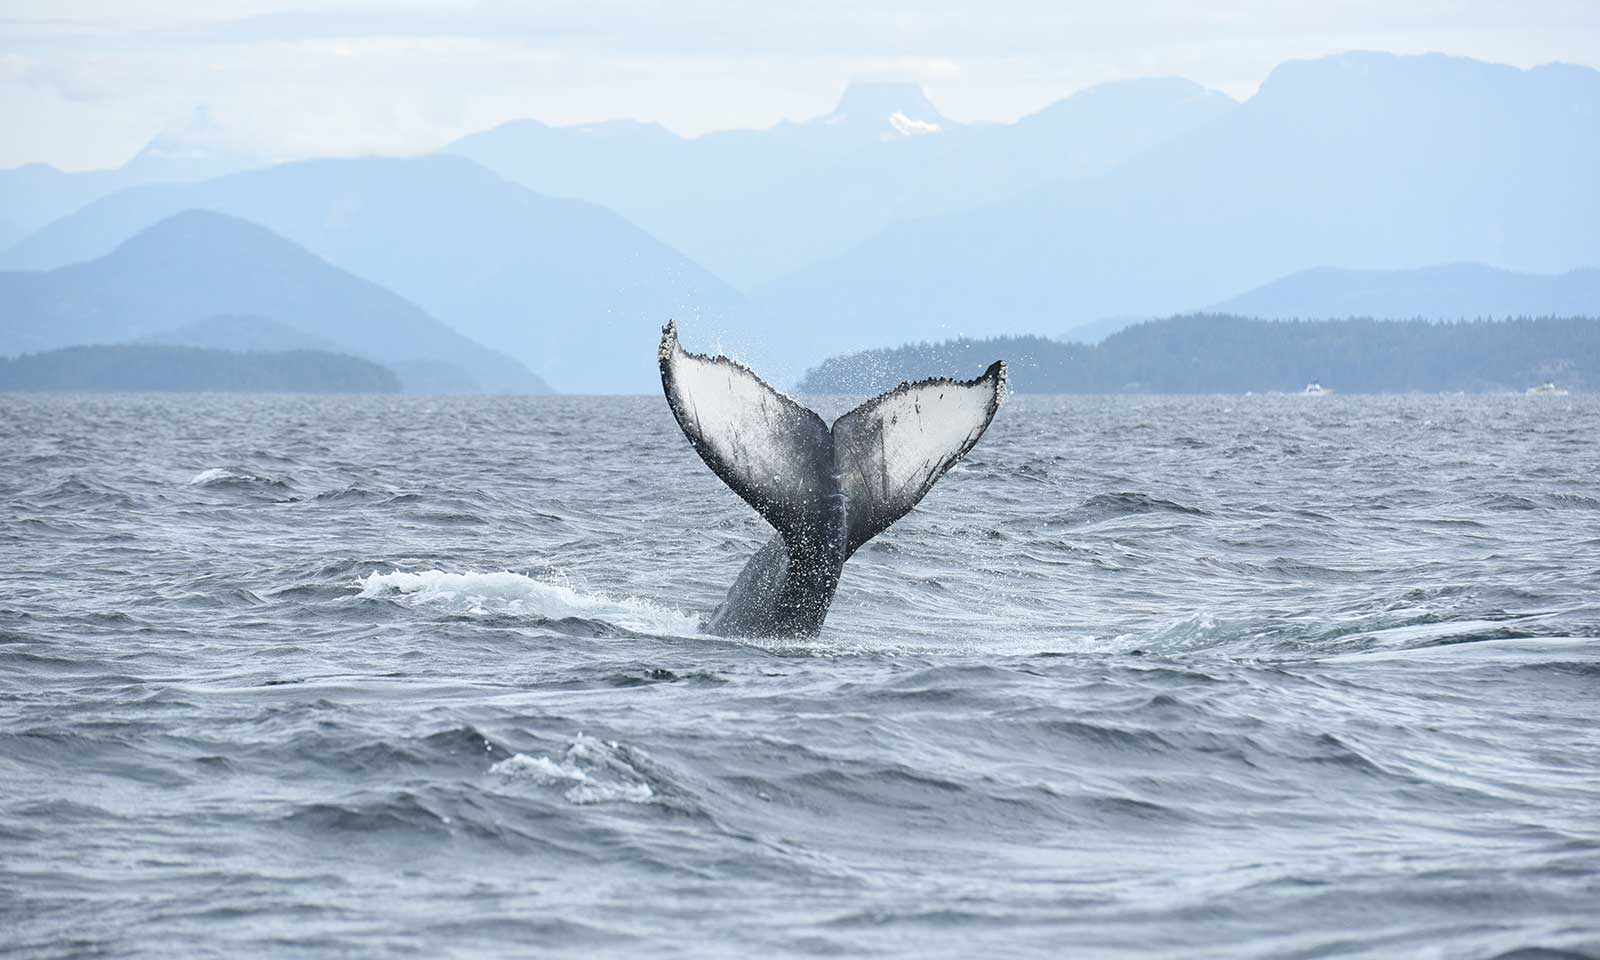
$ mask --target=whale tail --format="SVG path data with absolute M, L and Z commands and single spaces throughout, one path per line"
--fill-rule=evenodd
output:
M 994 362 L 980 377 L 967 382 L 941 378 L 902 384 L 836 419 L 831 428 L 814 412 L 772 388 L 746 366 L 730 359 L 689 353 L 679 345 L 674 322 L 664 328 L 658 356 L 667 401 L 687 439 L 715 474 L 774 526 L 790 545 L 826 530 L 843 531 L 842 560 L 911 510 L 946 471 L 978 442 L 1005 398 L 1006 368 L 1003 361 Z
M 973 381 L 938 378 L 902 384 L 836 419 L 831 430 L 839 485 L 849 506 L 847 556 L 909 512 L 932 488 L 939 478 L 973 448 L 990 424 L 1005 397 L 1007 370 L 1004 361 L 996 361 Z

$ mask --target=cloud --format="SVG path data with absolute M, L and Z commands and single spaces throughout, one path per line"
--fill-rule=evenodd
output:
M 942 110 L 958 120 L 1009 120 L 1094 83 L 1147 75 L 1181 75 L 1243 97 L 1282 60 L 1364 47 L 1410 52 L 1438 50 L 1526 66 L 1557 59 L 1589 62 L 1600 47 L 1600 4 L 1567 0 L 1426 0 L 1405 4 L 1360 0 L 1297 3 L 1251 0 L 1224 5 L 1158 0 L 1091 3 L 1038 0 L 904 0 L 753 4 L 728 0 L 540 0 L 414 0 L 398 4 L 376 0 L 239 0 L 226 4 L 173 0 L 10 0 L 0 27 L 0 122 L 31 133 L 0 143 L 0 165 L 44 159 L 77 167 L 117 163 L 156 131 L 181 123 L 197 103 L 209 103 L 224 126 L 249 138 L 253 149 L 276 156 L 425 151 L 463 133 L 524 115 L 567 124 L 624 116 L 653 120 L 688 134 L 732 126 L 759 126 L 826 113 L 847 81 L 857 77 L 908 79 L 923 83 Z

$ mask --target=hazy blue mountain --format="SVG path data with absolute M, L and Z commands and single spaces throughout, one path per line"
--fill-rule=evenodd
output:
M 0 210 L 4 210 L 4 221 L 0 225 L 0 249 L 8 249 L 34 231 L 100 197 L 138 181 L 125 178 L 120 170 L 105 170 L 81 172 L 67 172 L 46 164 L 36 163 L 0 171 Z
M 1132 325 L 1158 318 L 1148 316 L 1115 316 L 1076 325 L 1060 334 L 1058 339 L 1065 341 L 1092 345 L 1100 343 L 1108 337 Z
M 357 346 L 346 346 L 286 323 L 255 315 L 218 315 L 183 324 L 170 330 L 139 338 L 133 342 L 188 346 L 231 351 L 311 351 L 338 353 L 348 350 L 371 353 Z M 464 365 L 435 356 L 407 353 L 388 362 L 395 370 L 404 374 L 403 388 L 415 393 L 440 394 L 485 393 L 547 393 L 548 386 L 524 367 L 502 355 L 494 353 L 494 366 L 476 376 Z M 507 363 L 514 364 L 510 370 L 500 369 Z
M 96 256 L 138 230 L 183 208 L 213 209 L 259 223 L 343 268 L 396 292 L 468 336 L 520 360 L 559 389 L 572 392 L 631 392 L 660 389 L 654 351 L 661 325 L 673 316 L 697 333 L 739 348 L 763 327 L 759 313 L 743 296 L 688 259 L 616 215 L 587 202 L 547 198 L 520 187 L 461 157 L 325 160 L 287 164 L 195 184 L 137 187 L 103 199 L 37 233 L 8 253 L 4 264 L 38 269 Z
M 959 124 L 942 115 L 916 83 L 889 81 L 856 81 L 847 87 L 834 109 L 828 114 L 800 123 L 785 121 L 765 131 L 730 131 L 714 133 L 699 139 L 710 144 L 735 140 L 773 143 L 792 151 L 799 150 L 818 156 L 841 155 L 880 143 L 914 139 L 959 128 Z
M 78 172 L 63 171 L 46 164 L 32 164 L 0 171 L 0 251 L 8 248 L 31 233 L 101 197 L 130 186 L 160 182 L 185 182 L 216 177 L 266 164 L 263 157 L 229 146 L 206 109 L 200 106 L 184 129 L 157 134 L 132 158 L 119 168 Z
M 1241 108 L 1125 162 L 1102 176 L 1058 182 L 978 210 L 894 225 L 845 255 L 758 289 L 757 297 L 780 322 L 799 323 L 825 318 L 839 348 L 886 345 L 922 337 L 1060 331 L 1082 322 L 1119 314 L 1167 314 L 1220 300 L 1297 270 L 1329 265 L 1358 269 L 1400 269 L 1431 263 L 1486 262 L 1517 270 L 1554 273 L 1600 263 L 1600 179 L 1593 170 L 1600 146 L 1600 71 L 1561 64 L 1525 70 L 1450 57 L 1357 53 L 1282 65 Z
M 1475 264 L 1452 264 L 1400 271 L 1365 271 L 1322 268 L 1300 271 L 1210 307 L 1207 311 L 1271 319 L 1368 317 L 1384 319 L 1467 319 L 1517 316 L 1600 315 L 1600 269 L 1581 269 L 1557 275 L 1526 274 Z
M 394 372 L 371 361 L 344 354 L 307 350 L 245 352 L 172 345 L 143 343 L 70 347 L 12 358 L 0 357 L 0 391 L 393 393 L 400 391 L 400 380 Z
M 796 387 L 799 393 L 856 396 L 871 396 L 886 392 L 902 382 L 914 382 L 935 377 L 968 380 L 978 377 L 996 360 L 1007 361 L 1007 390 L 1013 392 L 1087 392 L 1068 389 L 1073 383 L 1084 384 L 1083 372 L 1093 364 L 1094 346 L 1030 335 L 975 339 L 960 338 L 937 342 L 921 342 L 832 356 L 808 371 Z
M 914 84 L 868 83 L 851 85 L 833 112 L 805 123 L 784 122 L 768 130 L 728 130 L 685 139 L 656 124 L 623 120 L 556 128 L 532 119 L 515 120 L 462 138 L 444 148 L 447 153 L 464 156 L 539 193 L 600 203 L 648 229 L 658 229 L 661 216 L 678 217 L 716 197 L 745 194 L 763 185 L 789 178 L 818 164 L 873 144 L 915 137 L 934 128 L 947 131 L 958 126 L 939 115 Z
M 936 376 L 972 378 L 997 358 L 1008 361 L 1008 388 L 1025 393 L 1187 393 L 1300 392 L 1311 381 L 1345 394 L 1423 391 L 1522 391 L 1545 380 L 1584 392 L 1600 389 L 1600 319 L 1575 317 L 1452 323 L 1365 320 L 1269 321 L 1223 315 L 1193 315 L 1135 324 L 1093 346 L 1034 337 L 966 338 L 937 343 L 919 343 L 834 357 L 807 373 L 799 388 L 810 393 L 875 394 L 903 381 Z
M 2 271 L 0 275 L 0 353 L 38 352 L 71 345 L 116 343 L 192 329 L 191 325 L 230 315 L 254 315 L 270 319 L 281 337 L 284 326 L 307 333 L 306 344 L 328 345 L 382 363 L 399 373 L 407 391 L 431 393 L 467 390 L 500 393 L 544 392 L 546 386 L 523 366 L 458 334 L 394 293 L 333 266 L 263 227 L 215 212 L 187 210 L 134 235 L 106 256 L 48 271 Z M 224 319 L 221 326 L 237 328 L 250 322 Z
M 1156 144 L 1222 116 L 1237 106 L 1227 97 L 1180 79 L 1154 79 L 1110 84 L 1086 90 L 1011 124 L 967 127 L 945 118 L 913 83 L 857 83 L 848 88 L 833 112 L 810 121 L 682 139 L 657 126 L 625 122 L 557 129 L 526 119 L 464 138 L 446 148 L 541 192 L 590 200 L 616 210 L 738 286 L 767 280 L 847 250 L 898 219 L 961 210 L 1012 195 L 1055 178 L 1096 174 Z
M 222 314 L 185 322 L 171 329 L 138 338 L 137 342 L 186 346 L 233 351 L 272 351 L 313 350 L 339 353 L 339 346 L 332 340 L 307 331 L 288 323 L 257 315 Z
M 196 106 L 185 128 L 160 132 L 118 171 L 132 182 L 181 182 L 212 178 L 269 164 L 268 158 L 232 144 L 226 131 L 213 120 L 208 107 Z

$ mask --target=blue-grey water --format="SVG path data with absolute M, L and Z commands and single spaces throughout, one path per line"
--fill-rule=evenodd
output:
M 736 642 L 696 636 L 696 625 L 769 531 L 696 459 L 659 398 L 0 397 L 0 953 L 18 957 L 966 956 L 1529 957 L 1600 953 L 1600 397 L 1012 398 L 978 448 L 918 509 L 850 561 L 826 632 L 814 642 Z

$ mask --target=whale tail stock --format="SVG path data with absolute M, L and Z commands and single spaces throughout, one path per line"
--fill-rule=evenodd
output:
M 679 343 L 674 322 L 665 326 L 658 356 L 667 402 L 694 449 L 719 477 L 777 529 L 791 549 L 830 540 L 840 562 L 912 509 L 954 463 L 972 449 L 989 425 L 1005 396 L 1006 368 L 1003 361 L 994 362 L 980 377 L 967 382 L 940 378 L 902 384 L 841 416 L 829 427 L 816 413 L 772 388 L 746 366 L 722 356 L 712 357 L 686 352 Z

